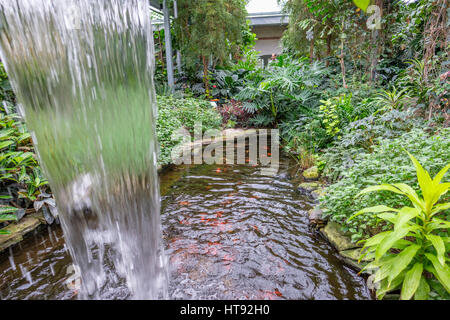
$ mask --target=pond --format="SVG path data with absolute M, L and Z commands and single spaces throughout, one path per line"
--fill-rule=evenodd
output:
M 290 179 L 289 173 L 294 165 L 290 159 L 281 157 L 279 173 L 273 177 L 261 176 L 258 168 L 250 165 L 215 165 L 179 166 L 163 172 L 160 177 L 162 197 L 162 228 L 167 257 L 169 261 L 169 298 L 175 299 L 372 299 L 364 280 L 344 264 L 333 247 L 309 226 L 307 211 L 313 206 L 312 200 L 299 193 Z M 62 231 L 57 225 L 36 234 L 0 257 L 0 299 L 77 299 L 77 289 L 65 282 L 71 275 L 71 259 L 65 246 Z M 103 288 L 112 292 L 106 296 L 112 299 L 124 299 L 130 295 L 124 288 Z

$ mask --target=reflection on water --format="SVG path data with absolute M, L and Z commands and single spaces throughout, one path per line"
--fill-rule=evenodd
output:
M 243 165 L 225 166 L 204 165 L 200 166 L 179 167 L 161 174 L 162 206 L 162 222 L 166 253 L 169 258 L 170 274 L 169 297 L 173 299 L 371 299 L 363 278 L 358 277 L 355 272 L 344 266 L 333 248 L 314 231 L 308 227 L 307 211 L 311 206 L 310 201 L 296 192 L 287 174 L 290 161 L 282 158 L 280 172 L 275 178 L 258 175 L 258 168 Z M 6 254 L 0 263 L 0 293 L 3 299 L 68 299 L 76 297 L 74 290 L 68 288 L 63 282 L 69 277 L 65 272 L 70 263 L 69 255 L 65 252 L 60 230 L 56 228 L 49 233 L 45 231 L 14 251 L 15 271 Z M 126 298 L 126 292 L 117 288 L 107 295 L 111 298 Z M 19 265 L 29 271 L 31 283 L 22 275 Z

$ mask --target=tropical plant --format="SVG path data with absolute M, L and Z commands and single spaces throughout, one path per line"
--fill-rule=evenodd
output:
M 357 209 L 383 204 L 394 208 L 398 208 L 407 205 L 405 199 L 396 194 L 385 192 L 362 196 L 355 198 L 355 194 L 366 187 L 381 183 L 391 184 L 406 183 L 416 188 L 418 184 L 414 169 L 409 166 L 409 158 L 405 155 L 403 148 L 416 155 L 421 162 L 431 174 L 437 174 L 441 168 L 448 163 L 448 151 L 450 147 L 450 129 L 440 129 L 438 133 L 430 133 L 422 129 L 416 128 L 395 138 L 381 138 L 375 143 L 370 151 L 358 147 L 344 146 L 340 144 L 338 148 L 330 148 L 327 152 L 326 157 L 320 158 L 326 161 L 325 174 L 330 177 L 330 166 L 335 165 L 334 170 L 340 179 L 336 182 L 327 187 L 327 192 L 320 200 L 324 215 L 331 220 L 342 224 L 343 231 L 350 233 L 354 241 L 365 239 L 380 232 L 389 230 L 390 224 L 380 223 L 379 218 L 372 215 L 360 215 L 349 221 L 348 220 Z
M 394 86 L 392 90 L 382 90 L 374 100 L 373 104 L 374 103 L 379 107 L 377 112 L 387 111 L 394 110 L 399 110 L 403 108 L 405 99 L 408 98 L 406 93 L 406 89 L 401 90 L 397 90 Z
M 11 187 L 17 194 L 17 196 L 25 200 L 24 206 L 27 208 L 36 200 L 39 194 L 47 188 L 48 182 L 43 176 L 40 167 L 39 167 L 34 153 L 30 134 L 27 130 L 25 126 L 20 120 L 17 114 L 11 113 L 7 114 L 4 107 L 0 107 L 0 185 L 8 191 Z
M 349 94 L 344 94 L 337 97 L 335 97 L 325 100 L 319 101 L 323 104 L 319 107 L 320 112 L 319 115 L 321 119 L 322 123 L 326 130 L 328 135 L 332 137 L 338 136 L 338 138 L 342 138 L 339 134 L 341 130 L 345 125 L 354 120 L 353 115 L 354 108 L 351 100 L 353 95 Z
M 223 101 L 228 100 L 240 92 L 243 88 L 244 78 L 247 72 L 245 69 L 229 70 L 221 69 L 217 69 L 212 75 L 212 82 L 213 88 L 211 92 L 212 97 Z
M 323 82 L 324 76 L 329 72 L 321 63 L 317 62 L 310 64 L 304 59 L 296 59 L 285 55 L 281 55 L 265 69 L 247 76 L 244 89 L 235 97 L 239 100 L 244 101 L 243 107 L 247 112 L 263 114 L 265 123 L 270 124 L 276 123 L 280 120 L 293 114 L 296 116 L 302 114 L 312 114 L 312 111 L 317 92 L 316 88 Z
M 0 223 L 8 221 L 17 221 L 18 219 L 16 215 L 10 213 L 14 213 L 18 211 L 19 209 L 14 207 L 6 206 L 0 206 Z M 5 235 L 10 234 L 10 232 L 6 230 L 1 230 L 0 228 L 0 235 Z
M 2 62 L 0 60 L 0 102 L 6 101 L 13 102 L 14 100 L 14 94 L 13 92 L 9 81 L 5 70 Z
M 376 191 L 388 191 L 405 196 L 410 200 L 412 205 L 397 209 L 383 205 L 379 205 L 361 210 L 348 220 L 364 213 L 375 213 L 377 217 L 394 225 L 393 230 L 382 232 L 365 241 L 362 251 L 365 256 L 374 256 L 375 260 L 364 267 L 364 270 L 376 269 L 373 282 L 381 284 L 377 291 L 377 297 L 381 298 L 388 292 L 401 287 L 401 299 L 408 300 L 413 297 L 417 300 L 426 300 L 430 291 L 429 278 L 430 273 L 434 276 L 449 294 L 450 292 L 450 273 L 448 252 L 446 248 L 450 247 L 450 239 L 445 231 L 450 227 L 450 222 L 440 218 L 445 211 L 450 208 L 450 202 L 438 203 L 441 197 L 445 195 L 450 189 L 450 183 L 440 183 L 450 167 L 450 163 L 446 166 L 432 179 L 415 157 L 408 153 L 415 167 L 422 197 L 410 186 L 404 183 L 390 184 L 385 184 L 369 187 L 360 192 L 360 195 Z
M 160 149 L 158 160 L 159 164 L 165 165 L 171 163 L 171 150 L 179 143 L 181 139 L 173 140 L 172 136 L 175 131 L 184 128 L 192 133 L 196 122 L 201 122 L 203 131 L 214 128 L 217 129 L 222 125 L 222 120 L 218 111 L 213 108 L 209 102 L 202 100 L 192 98 L 178 99 L 172 96 L 157 96 L 158 108 L 157 133 Z

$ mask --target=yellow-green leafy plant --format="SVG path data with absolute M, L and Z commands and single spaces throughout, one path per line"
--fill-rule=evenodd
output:
M 14 207 L 6 206 L 0 206 L 0 224 L 1 222 L 10 221 L 17 221 L 17 216 L 11 213 L 18 211 L 18 209 Z M 0 229 L 0 235 L 7 235 L 11 233 L 7 230 Z
M 336 99 L 320 100 L 321 104 L 319 108 L 320 110 L 320 115 L 322 122 L 325 127 L 327 134 L 332 137 L 336 136 L 340 131 L 339 124 L 340 126 L 339 114 L 338 116 L 337 110 Z
M 446 166 L 432 179 L 429 174 L 413 156 L 408 153 L 415 167 L 421 192 L 421 196 L 410 186 L 402 183 L 392 184 L 385 184 L 369 187 L 360 192 L 359 195 L 377 191 L 388 191 L 408 197 L 412 205 L 397 209 L 381 205 L 363 209 L 352 216 L 349 220 L 361 214 L 370 213 L 376 214 L 380 219 L 394 224 L 392 230 L 380 233 L 365 241 L 361 256 L 375 259 L 362 270 L 375 270 L 373 280 L 377 287 L 377 298 L 382 299 L 388 292 L 399 289 L 401 290 L 400 299 L 407 300 L 413 298 L 417 300 L 423 300 L 428 299 L 430 291 L 430 284 L 434 277 L 445 290 L 450 294 L 450 274 L 448 249 L 450 242 L 447 231 L 450 227 L 450 222 L 441 217 L 450 207 L 450 202 L 438 203 L 441 197 L 447 193 L 450 187 L 450 183 L 440 183 L 444 176 L 450 167 L 450 163 Z

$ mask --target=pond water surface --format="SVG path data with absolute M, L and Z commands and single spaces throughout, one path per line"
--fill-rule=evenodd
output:
M 298 192 L 289 178 L 289 172 L 294 164 L 287 157 L 280 160 L 280 170 L 275 177 L 260 176 L 258 168 L 248 165 L 216 165 L 182 166 L 163 172 L 161 176 L 162 206 L 162 224 L 170 275 L 169 296 L 174 299 L 371 299 L 370 294 L 363 279 L 343 264 L 335 250 L 314 230 L 309 227 L 307 211 L 312 207 L 312 201 Z M 36 234 L 0 257 L 0 299 L 73 299 L 77 297 L 77 289 L 65 283 L 71 274 L 71 259 L 65 247 L 62 231 L 57 225 Z M 130 297 L 124 288 L 104 288 L 112 292 L 108 295 L 112 300 Z

